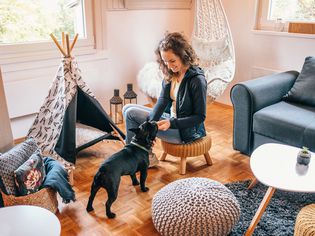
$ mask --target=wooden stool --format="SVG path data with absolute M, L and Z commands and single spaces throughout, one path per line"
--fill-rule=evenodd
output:
M 159 160 L 164 161 L 166 158 L 167 154 L 177 157 L 181 157 L 180 168 L 180 174 L 185 174 L 186 172 L 186 161 L 187 157 L 191 157 L 195 156 L 204 155 L 207 165 L 211 166 L 212 165 L 212 161 L 210 157 L 209 152 L 211 145 L 211 138 L 209 134 L 206 134 L 208 135 L 191 143 L 187 144 L 176 144 L 168 143 L 164 141 L 161 140 L 162 145 L 163 149 L 163 153 Z
M 314 236 L 315 234 L 315 204 L 311 204 L 302 208 L 298 214 L 296 219 L 294 232 L 294 236 Z

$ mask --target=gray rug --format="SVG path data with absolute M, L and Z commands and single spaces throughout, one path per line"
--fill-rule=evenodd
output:
M 315 193 L 298 193 L 276 190 L 272 198 L 255 230 L 253 235 L 260 236 L 286 236 L 293 235 L 296 216 L 301 208 L 306 205 L 315 202 Z M 238 200 L 241 207 L 241 214 L 239 223 L 234 228 L 230 235 L 231 236 L 235 236 L 244 235 L 248 227 L 266 192 L 267 187 L 260 183 L 250 190 L 247 189 L 249 181 L 239 182 L 224 185 L 232 191 Z

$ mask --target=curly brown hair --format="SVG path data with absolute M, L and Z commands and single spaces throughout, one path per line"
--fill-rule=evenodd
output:
M 198 65 L 198 58 L 194 50 L 187 40 L 184 35 L 178 32 L 169 33 L 167 32 L 162 40 L 160 41 L 155 53 L 157 57 L 157 61 L 160 67 L 160 68 L 165 76 L 165 79 L 169 81 L 171 78 L 177 75 L 177 73 L 175 73 L 171 70 L 167 68 L 167 67 L 163 61 L 161 55 L 160 51 L 165 51 L 172 50 L 172 51 L 175 55 L 179 57 L 184 66 L 189 66 Z

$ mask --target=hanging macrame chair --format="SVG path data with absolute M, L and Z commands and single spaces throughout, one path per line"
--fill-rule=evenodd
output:
M 222 5 L 221 0 L 196 0 L 196 5 L 194 27 L 192 37 L 192 45 L 199 58 L 199 64 L 204 70 L 208 86 L 207 94 L 210 100 L 214 100 L 221 95 L 232 80 L 234 76 L 235 68 L 235 55 L 232 37 L 227 19 Z
M 194 27 L 192 37 L 192 46 L 200 60 L 199 63 L 200 67 L 204 69 L 205 74 L 208 85 L 207 93 L 208 97 L 208 101 L 213 101 L 222 94 L 229 83 L 233 80 L 235 69 L 235 58 L 234 47 L 231 34 L 226 16 L 220 0 L 196 0 Z M 161 83 L 163 76 L 156 62 L 148 62 L 139 72 L 137 78 L 138 85 L 141 91 L 151 98 L 157 98 L 161 90 Z

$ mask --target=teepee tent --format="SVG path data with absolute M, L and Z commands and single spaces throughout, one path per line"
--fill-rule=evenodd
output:
M 125 137 L 124 133 L 118 128 L 107 114 L 83 80 L 77 63 L 70 54 L 77 39 L 77 34 L 71 46 L 69 44 L 69 38 L 66 34 L 66 44 L 63 36 L 63 47 L 59 45 L 55 37 L 52 34 L 51 36 L 64 57 L 62 59 L 48 94 L 35 119 L 29 131 L 27 136 L 35 139 L 42 152 L 49 154 L 57 158 L 61 157 L 67 162 L 75 164 L 77 152 L 104 139 L 120 140 L 122 143 Z

